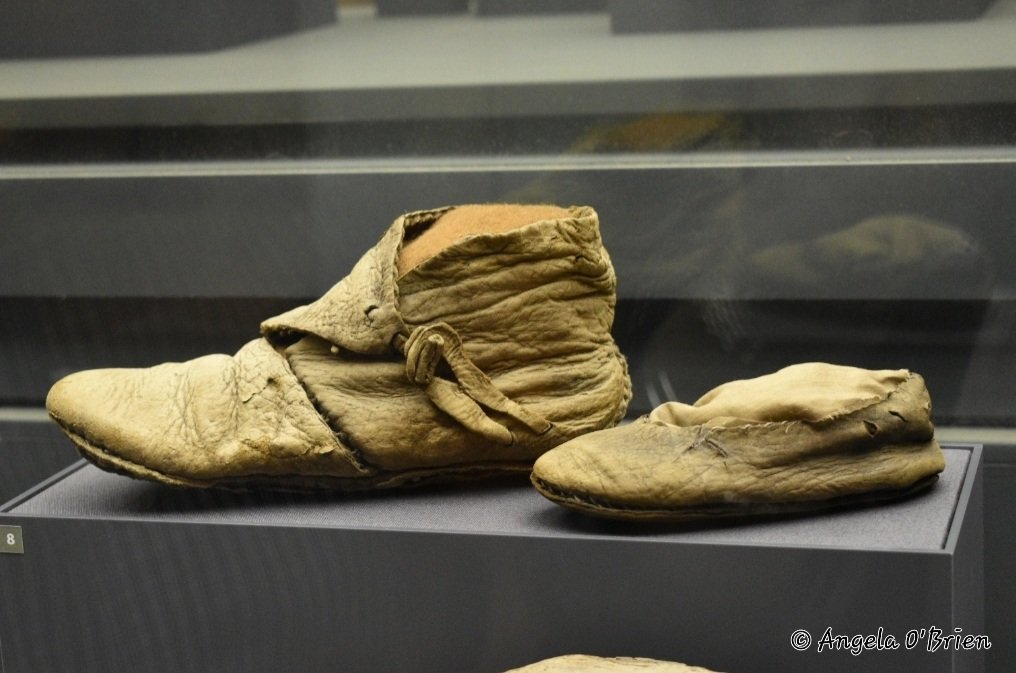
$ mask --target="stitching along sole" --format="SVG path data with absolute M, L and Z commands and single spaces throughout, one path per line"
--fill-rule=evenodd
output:
M 529 473 L 532 462 L 516 463 L 509 462 L 463 465 L 409 470 L 396 472 L 384 471 L 370 477 L 354 478 L 331 477 L 322 475 L 275 474 L 259 474 L 201 480 L 170 475 L 128 460 L 57 422 L 60 428 L 71 440 L 85 459 L 106 470 L 129 477 L 180 487 L 193 488 L 221 488 L 240 491 L 259 489 L 302 492 L 327 490 L 340 491 L 361 491 L 397 487 L 451 483 L 493 477 Z
M 940 478 L 936 474 L 923 478 L 906 488 L 881 490 L 823 500 L 736 504 L 727 502 L 686 508 L 659 508 L 634 506 L 563 489 L 534 476 L 530 479 L 532 484 L 544 497 L 566 508 L 586 514 L 608 519 L 671 522 L 689 522 L 738 517 L 774 517 L 881 503 L 892 500 L 903 499 L 927 490 Z

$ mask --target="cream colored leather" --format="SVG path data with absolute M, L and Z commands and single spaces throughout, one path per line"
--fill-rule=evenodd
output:
M 460 237 L 426 252 L 399 278 L 400 249 L 406 237 L 426 241 L 427 231 L 453 208 L 417 212 L 400 217 L 342 280 L 317 301 L 264 321 L 262 335 L 233 356 L 217 355 L 144 369 L 92 370 L 71 375 L 54 385 L 46 403 L 51 415 L 87 458 L 106 468 L 172 484 L 196 486 L 265 483 L 288 487 L 374 488 L 399 485 L 425 479 L 528 470 L 536 456 L 569 438 L 619 422 L 631 396 L 626 365 L 611 337 L 616 279 L 600 237 L 597 214 L 589 207 L 464 206 L 454 222 L 459 228 L 472 217 L 482 222 Z M 485 234 L 483 222 L 500 215 L 512 223 Z
M 762 377 L 727 383 L 706 394 L 691 406 L 670 401 L 632 424 L 588 434 L 570 441 L 541 457 L 534 466 L 533 483 L 544 495 L 562 505 L 593 514 L 618 518 L 679 520 L 818 509 L 856 501 L 899 496 L 927 486 L 944 467 L 944 456 L 933 436 L 930 399 L 922 377 L 906 370 L 875 371 L 818 363 L 804 363 Z
M 509 673 L 717 673 L 708 669 L 678 663 L 638 657 L 599 657 L 587 655 L 565 655 L 545 660 L 505 672 Z

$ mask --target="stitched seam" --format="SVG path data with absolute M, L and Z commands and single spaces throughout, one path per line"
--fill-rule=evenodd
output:
M 311 405 L 322 420 L 333 433 L 342 446 L 349 451 L 356 467 L 367 471 L 378 472 L 383 472 L 383 470 L 365 459 L 363 448 L 356 442 L 336 423 L 332 422 L 326 410 L 309 388 L 305 385 L 302 379 L 293 372 L 294 377 L 304 392 Z M 285 357 L 287 365 L 292 370 L 288 357 Z
M 611 500 L 565 490 L 554 486 L 534 475 L 533 480 L 542 489 L 560 498 L 591 506 L 598 509 L 638 513 L 683 514 L 693 515 L 714 513 L 739 515 L 754 507 L 760 509 L 771 508 L 775 511 L 782 507 L 807 507 L 810 503 L 825 507 L 870 501 L 877 501 L 880 494 L 891 496 L 895 494 L 904 495 L 933 483 L 939 479 L 939 474 L 923 476 L 908 486 L 898 489 L 881 489 L 840 496 L 828 499 L 788 501 L 728 503 L 707 503 L 683 507 L 663 508 L 646 505 L 642 506 L 619 503 Z

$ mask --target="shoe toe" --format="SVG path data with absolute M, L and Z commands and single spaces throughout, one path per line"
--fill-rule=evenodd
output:
M 591 433 L 572 439 L 542 455 L 536 462 L 533 469 L 533 481 L 541 491 L 548 491 L 563 497 L 573 497 L 593 501 L 616 494 L 623 481 L 622 471 L 626 468 L 624 457 L 617 449 L 617 441 L 623 441 L 623 429 L 616 428 Z
M 162 453 L 167 446 L 172 446 L 175 434 L 174 426 L 179 427 L 179 412 L 165 395 L 167 373 L 171 375 L 172 366 L 163 365 L 160 374 L 154 377 L 149 369 L 103 369 L 78 372 L 59 380 L 51 389 L 45 404 L 51 417 L 72 440 L 85 457 L 103 466 L 130 472 L 147 472 L 145 466 Z

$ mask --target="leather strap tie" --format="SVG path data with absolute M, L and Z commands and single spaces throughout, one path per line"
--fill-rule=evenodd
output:
M 435 405 L 472 431 L 500 444 L 509 445 L 515 442 L 511 430 L 488 416 L 483 407 L 503 413 L 518 421 L 540 435 L 552 428 L 550 422 L 532 413 L 500 392 L 491 381 L 465 354 L 460 336 L 449 324 L 440 322 L 414 328 L 408 338 L 400 334 L 393 339 L 393 344 L 406 358 L 406 371 L 408 379 L 422 388 Z M 441 361 L 447 362 L 457 381 L 446 380 L 435 373 Z

